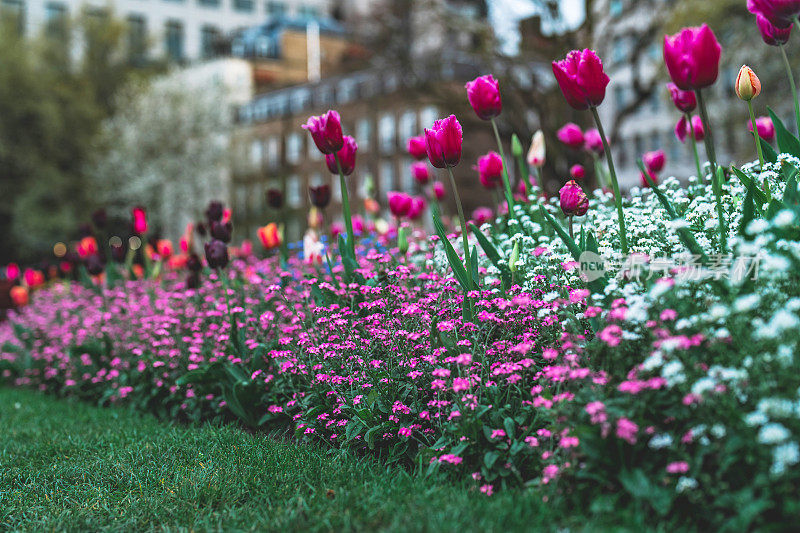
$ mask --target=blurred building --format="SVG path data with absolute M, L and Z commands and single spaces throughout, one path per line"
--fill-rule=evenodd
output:
M 661 28 L 673 8 L 673 0 L 597 0 L 592 3 L 594 20 L 592 43 L 604 63 L 605 70 L 611 79 L 605 100 L 598 110 L 608 134 L 613 132 L 612 149 L 621 187 L 626 188 L 640 185 L 640 172 L 636 164 L 645 152 L 663 148 L 667 156 L 667 165 L 661 176 L 673 175 L 683 178 L 697 174 L 689 142 L 681 144 L 674 135 L 674 128 L 681 115 L 672 104 L 666 87 L 669 77 L 664 66 L 662 46 L 664 34 Z M 722 66 L 718 83 L 705 91 L 713 118 L 717 157 L 719 164 L 726 164 L 742 150 L 744 144 L 751 142 L 742 132 L 747 119 L 746 107 L 738 104 L 733 89 L 737 73 L 737 69 Z M 698 143 L 701 161 L 706 162 L 704 143 Z

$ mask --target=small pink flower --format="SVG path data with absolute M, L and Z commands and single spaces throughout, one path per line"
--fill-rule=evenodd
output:
M 616 434 L 618 438 L 626 441 L 631 445 L 635 444 L 637 440 L 636 436 L 639 428 L 637 424 L 626 418 L 620 418 L 617 422 Z
M 684 461 L 678 462 L 672 462 L 666 466 L 666 472 L 673 474 L 684 473 L 688 472 L 689 468 L 688 463 Z

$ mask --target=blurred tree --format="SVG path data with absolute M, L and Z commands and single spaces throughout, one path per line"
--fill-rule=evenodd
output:
M 95 199 L 87 186 L 85 166 L 94 148 L 94 140 L 103 119 L 113 111 L 114 94 L 133 71 L 128 64 L 123 43 L 124 25 L 114 20 L 108 12 L 84 11 L 75 21 L 62 20 L 49 24 L 40 35 L 30 39 L 21 37 L 13 20 L 3 17 L 0 32 L 0 135 L 0 192 L 4 201 L 0 205 L 0 264 L 11 260 L 30 261 L 49 256 L 54 242 L 75 236 L 77 225 L 94 206 Z

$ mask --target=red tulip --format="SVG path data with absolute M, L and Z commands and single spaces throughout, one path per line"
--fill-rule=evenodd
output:
M 788 28 L 792 25 L 794 18 L 800 15 L 800 0 L 748 0 L 747 7 L 750 12 L 757 15 L 760 14 L 770 22 L 774 26 L 780 29 Z
M 323 115 L 310 117 L 305 125 L 301 126 L 310 132 L 317 147 L 323 154 L 332 154 L 340 150 L 344 144 L 340 115 L 337 111 L 330 110 Z
M 756 13 L 757 26 L 761 34 L 763 40 L 767 45 L 778 46 L 785 44 L 789 39 L 793 25 L 791 24 L 785 28 L 779 28 L 771 23 L 767 18 L 760 13 Z
M 579 149 L 583 147 L 585 139 L 584 135 L 580 127 L 573 123 L 567 123 L 557 131 L 557 137 L 562 143 L 571 148 L 575 149 Z
M 697 105 L 697 101 L 695 93 L 690 91 L 684 91 L 680 89 L 673 83 L 669 83 L 667 86 L 669 90 L 672 101 L 677 109 L 684 113 L 688 113 L 694 111 Z
M 356 155 L 358 147 L 354 137 L 344 135 L 341 148 L 336 151 L 341 167 L 342 173 L 346 176 L 351 175 L 355 169 Z M 332 174 L 338 174 L 339 170 L 337 166 L 336 159 L 333 153 L 325 155 L 326 164 Z
M 455 115 L 451 115 L 447 118 L 435 121 L 431 129 L 425 129 L 426 150 L 429 159 L 432 165 L 437 168 L 455 167 L 460 162 L 463 138 L 462 128 Z
M 603 70 L 602 62 L 593 50 L 587 49 L 582 51 L 574 50 L 568 53 L 564 60 L 552 63 L 553 71 L 559 86 L 568 103 L 575 109 L 582 110 L 599 105 L 604 100 L 606 88 L 610 80 Z
M 96 240 L 93 236 L 88 236 L 81 239 L 76 248 L 79 257 L 84 259 L 90 256 L 94 255 L 98 253 L 98 245 Z
M 390 211 L 395 217 L 400 218 L 407 216 L 411 208 L 412 200 L 411 196 L 405 193 L 393 191 L 387 193 L 388 204 Z
M 425 139 L 424 135 L 409 138 L 407 142 L 407 152 L 414 158 L 420 161 L 426 158 L 427 154 L 426 149 Z
M 430 181 L 431 177 L 431 173 L 426 162 L 419 161 L 412 164 L 410 168 L 411 173 L 416 182 L 421 185 L 425 185 Z
M 499 115 L 502 109 L 502 103 L 499 91 L 498 81 L 494 79 L 492 75 L 487 75 L 479 77 L 472 81 L 466 84 L 467 94 L 469 102 L 477 115 L 483 120 L 489 120 Z
M 666 163 L 666 156 L 663 150 L 659 150 L 655 151 L 644 153 L 643 160 L 645 165 L 651 172 L 656 173 L 660 172 L 664 167 Z
M 488 189 L 493 189 L 502 183 L 503 163 L 501 156 L 493 150 L 478 159 L 478 165 L 472 167 L 479 172 L 479 180 L 484 187 Z
M 774 125 L 770 117 L 763 116 L 756 119 L 756 126 L 759 136 L 763 139 L 769 142 L 773 141 L 775 139 L 776 133 Z M 752 122 L 748 122 L 748 129 L 751 133 L 753 130 Z
M 678 88 L 687 91 L 700 89 L 713 85 L 718 77 L 721 48 L 713 32 L 707 25 L 705 23 L 700 27 L 685 28 L 675 35 L 665 36 L 663 53 L 666 65 L 672 80 Z
M 588 198 L 580 186 L 574 180 L 570 180 L 559 190 L 560 204 L 563 213 L 567 216 L 583 216 L 588 210 L 589 202 Z
M 137 234 L 141 235 L 147 232 L 148 227 L 147 223 L 146 212 L 144 208 L 140 207 L 136 207 L 132 209 L 133 223 L 133 232 Z
M 604 147 L 602 139 L 597 129 L 588 129 L 584 134 L 585 145 L 586 149 L 597 154 L 598 155 L 602 155 L 604 152 Z

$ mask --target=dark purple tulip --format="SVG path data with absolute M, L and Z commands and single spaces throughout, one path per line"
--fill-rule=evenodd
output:
M 223 204 L 218 201 L 211 201 L 208 206 L 205 212 L 206 217 L 209 223 L 218 222 L 222 219 L 224 210 Z
M 757 15 L 760 14 L 770 22 L 774 26 L 780 29 L 788 28 L 792 25 L 794 18 L 800 15 L 800 0 L 747 0 L 747 7 L 750 12 Z
M 309 118 L 306 124 L 302 127 L 310 132 L 317 147 L 323 154 L 331 154 L 340 150 L 344 143 L 340 117 L 338 112 L 331 110 L 320 116 L 313 116 Z
M 95 228 L 101 229 L 105 227 L 108 222 L 108 218 L 106 210 L 101 208 L 94 211 L 91 216 Z
M 86 260 L 86 266 L 87 270 L 90 274 L 95 276 L 101 274 L 104 269 L 104 263 L 102 258 L 99 254 L 95 254 L 90 256 Z
M 283 208 L 284 198 L 283 193 L 281 190 L 274 188 L 270 188 L 267 192 L 267 199 L 268 205 L 272 208 L 277 210 Z
M 211 229 L 210 233 L 212 238 L 221 241 L 228 244 L 231 240 L 232 234 L 232 224 L 229 222 L 224 223 L 216 221 L 211 223 Z
M 704 24 L 700 27 L 685 28 L 675 35 L 665 36 L 663 54 L 668 71 L 672 80 L 680 90 L 691 91 L 708 87 L 714 84 L 718 77 L 721 48 L 713 32 L 707 25 Z
M 688 113 L 694 111 L 697 106 L 697 101 L 695 93 L 691 91 L 684 91 L 680 89 L 673 82 L 666 85 L 670 91 L 670 95 L 674 105 L 679 110 L 684 113 Z
M 328 184 L 324 184 L 317 186 L 309 186 L 309 195 L 312 205 L 318 208 L 323 209 L 329 205 L 331 198 L 331 188 Z
M 756 17 L 757 25 L 763 40 L 767 45 L 774 46 L 779 46 L 785 44 L 789 40 L 793 25 L 791 24 L 785 28 L 779 28 L 774 25 L 764 16 L 760 13 L 756 13 Z
M 344 136 L 343 141 L 343 146 L 335 154 L 338 155 L 341 166 L 342 172 L 345 176 L 351 175 L 355 169 L 356 157 L 358 146 L 354 138 L 350 136 Z M 329 170 L 332 174 L 338 174 L 339 172 L 336 161 L 336 157 L 332 153 L 325 156 L 326 163 Z
M 111 256 L 113 261 L 117 263 L 121 263 L 125 260 L 126 256 L 126 249 L 121 245 L 111 245 Z
M 584 110 L 590 107 L 599 105 L 604 100 L 607 85 L 610 81 L 609 77 L 604 73 L 602 62 L 593 50 L 587 49 L 582 51 L 576 50 L 569 52 L 564 60 L 552 62 L 552 66 L 555 77 L 562 92 L 568 103 L 575 109 Z
M 202 263 L 199 257 L 196 253 L 191 253 L 187 259 L 186 266 L 189 271 L 194 272 L 199 272 L 202 268 Z
M 225 268 L 229 262 L 228 247 L 225 243 L 219 240 L 213 239 L 204 245 L 206 260 L 210 268 Z
M 466 84 L 467 96 L 470 104 L 477 115 L 483 120 L 489 120 L 499 115 L 502 110 L 502 102 L 499 91 L 499 85 L 497 80 L 491 75 L 484 75 Z
M 191 289 L 197 289 L 200 284 L 200 278 L 198 272 L 190 272 L 186 278 L 186 288 Z

